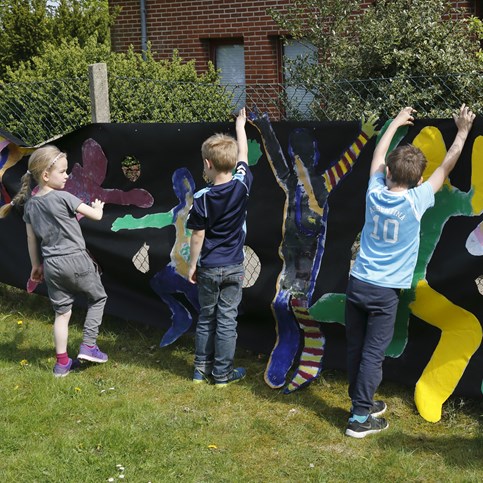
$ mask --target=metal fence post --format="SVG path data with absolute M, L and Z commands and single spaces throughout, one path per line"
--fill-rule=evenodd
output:
M 109 93 L 107 71 L 107 65 L 104 63 L 96 63 L 88 66 L 89 72 L 89 84 L 91 107 L 91 119 L 93 123 L 110 123 Z

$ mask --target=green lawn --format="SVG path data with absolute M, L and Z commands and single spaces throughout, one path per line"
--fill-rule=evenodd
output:
M 326 370 L 320 379 L 305 390 L 287 396 L 271 389 L 262 381 L 267 358 L 239 349 L 236 362 L 249 370 L 246 380 L 221 390 L 208 385 L 193 385 L 191 381 L 193 353 L 192 337 L 187 336 L 171 347 L 159 349 L 162 331 L 106 317 L 98 345 L 110 355 L 109 363 L 102 365 L 89 365 L 65 378 L 55 379 L 51 373 L 55 358 L 52 339 L 52 313 L 47 299 L 0 285 L 0 482 L 103 482 L 108 481 L 153 482 L 414 482 L 483 482 L 483 401 L 453 398 L 445 404 L 443 418 L 438 424 L 427 423 L 415 412 L 411 388 L 383 382 L 378 395 L 388 403 L 388 431 L 359 440 L 344 436 L 349 404 L 345 374 Z M 70 355 L 75 355 L 82 336 L 82 310 L 76 309 L 69 338 Z

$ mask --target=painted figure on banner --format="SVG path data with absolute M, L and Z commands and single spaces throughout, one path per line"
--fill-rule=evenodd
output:
M 255 112 L 249 120 L 260 132 L 268 160 L 278 183 L 285 194 L 282 241 L 279 250 L 284 265 L 277 281 L 276 293 L 271 305 L 276 320 L 277 340 L 270 357 L 265 373 L 265 381 L 272 389 L 285 386 L 286 376 L 292 365 L 302 343 L 303 347 L 297 369 L 284 391 L 289 393 L 307 385 L 320 375 L 324 350 L 325 339 L 318 322 L 314 321 L 308 312 L 324 252 L 329 208 L 330 194 L 351 171 L 366 143 L 375 135 L 377 118 L 373 116 L 367 120 L 363 119 L 359 134 L 346 151 L 337 159 L 332 161 L 324 172 L 319 167 L 321 154 L 313 131 L 305 128 L 297 128 L 290 133 L 286 157 L 266 113 L 262 114 Z
M 83 166 L 76 163 L 73 167 L 65 187 L 65 190 L 83 199 L 85 203 L 89 203 L 91 199 L 99 198 L 104 200 L 106 204 L 125 205 L 133 205 L 142 208 L 150 208 L 153 204 L 154 200 L 151 194 L 147 190 L 135 188 L 128 191 L 124 191 L 119 189 L 109 189 L 101 187 L 104 181 L 107 173 L 108 161 L 100 145 L 94 140 L 90 138 L 82 144 L 82 154 Z
M 193 178 L 189 170 L 185 168 L 179 168 L 173 173 L 172 180 L 173 189 L 180 202 L 168 212 L 162 213 L 148 214 L 141 218 L 135 218 L 129 214 L 116 219 L 112 225 L 112 231 L 141 229 L 148 228 L 157 228 L 161 229 L 168 226 L 174 226 L 176 233 L 175 242 L 170 253 L 170 263 L 154 275 L 150 281 L 151 287 L 154 291 L 169 308 L 171 312 L 172 325 L 163 336 L 160 343 L 161 347 L 167 346 L 175 341 L 191 327 L 193 319 L 189 308 L 174 295 L 180 293 L 184 295 L 194 310 L 199 313 L 199 307 L 197 287 L 188 281 L 188 268 L 191 231 L 186 228 L 186 221 L 189 210 L 192 204 L 195 185 Z
M 195 190 L 195 184 L 190 171 L 186 168 L 179 168 L 173 173 L 172 180 L 173 189 L 180 202 L 168 212 L 162 213 L 148 214 L 141 218 L 135 218 L 131 215 L 126 215 L 115 220 L 111 229 L 115 232 L 126 229 L 131 230 L 150 228 L 157 228 L 161 229 L 170 226 L 175 226 L 175 242 L 170 253 L 170 263 L 154 275 L 150 281 L 151 288 L 170 309 L 172 325 L 163 336 L 159 346 L 164 347 L 174 342 L 191 328 L 193 320 L 192 311 L 199 313 L 197 286 L 188 281 L 188 270 L 191 230 L 186 227 L 186 221 L 189 210 L 193 202 L 193 197 Z M 253 140 L 248 140 L 249 154 L 249 165 L 254 166 L 262 155 L 259 144 Z M 185 305 L 175 294 L 183 294 L 190 305 Z M 258 259 L 252 249 L 247 246 L 246 250 L 251 254 L 251 259 Z M 252 277 L 250 283 L 254 284 L 256 280 Z
M 421 243 L 411 288 L 401 292 L 394 335 L 386 354 L 391 357 L 399 357 L 407 344 L 409 319 L 411 314 L 441 330 L 441 337 L 430 359 L 416 385 L 415 394 L 415 402 L 420 415 L 428 421 L 435 422 L 440 420 L 443 404 L 452 393 L 460 380 L 472 356 L 480 347 L 482 339 L 482 330 L 481 323 L 474 314 L 452 302 L 429 285 L 426 277 L 428 265 L 433 255 L 446 223 L 453 216 L 477 216 L 483 213 L 483 167 L 481 163 L 483 156 L 483 136 L 477 136 L 473 143 L 471 158 L 471 189 L 466 193 L 453 186 L 447 178 L 441 190 L 435 194 L 435 205 L 424 214 L 421 224 Z M 446 146 L 440 130 L 432 126 L 427 126 L 415 137 L 412 144 L 422 150 L 428 162 L 423 178 L 427 179 L 441 162 L 446 153 Z M 309 313 L 313 319 L 323 322 L 333 322 L 344 323 L 345 294 L 328 293 L 324 295 L 309 308 Z M 404 132 L 399 138 L 398 143 L 404 136 Z
M 12 136 L 11 136 L 6 133 L 0 133 L 0 206 L 11 201 L 11 197 L 10 196 L 4 187 L 2 180 L 3 176 L 7 169 L 13 166 L 24 157 L 32 153 L 37 148 L 22 146 L 20 145 L 21 141 Z

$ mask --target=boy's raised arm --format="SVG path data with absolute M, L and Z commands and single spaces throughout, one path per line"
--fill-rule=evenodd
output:
M 458 115 L 453 115 L 458 130 L 454 141 L 447 153 L 441 164 L 433 173 L 428 180 L 432 186 L 434 192 L 436 193 L 442 186 L 446 178 L 452 170 L 459 158 L 468 135 L 472 127 L 475 115 L 468 107 L 463 104 Z
M 406 107 L 401 110 L 395 119 L 391 122 L 378 143 L 374 152 L 370 170 L 370 177 L 377 172 L 383 172 L 385 168 L 385 161 L 386 155 L 393 137 L 399 127 L 406 125 L 413 125 L 414 120 L 413 115 L 416 111 L 411 107 Z
M 246 119 L 246 109 L 242 108 L 239 112 L 236 121 L 236 133 L 238 148 L 238 161 L 245 161 L 248 165 L 248 143 L 245 129 Z

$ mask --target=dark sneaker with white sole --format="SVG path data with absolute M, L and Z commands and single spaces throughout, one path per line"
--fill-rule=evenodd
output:
M 380 416 L 386 412 L 387 408 L 387 406 L 385 402 L 381 400 L 378 400 L 374 401 L 373 405 L 370 410 L 370 415 L 376 418 Z
M 388 428 L 389 426 L 388 422 L 383 418 L 376 418 L 370 415 L 367 420 L 363 423 L 356 421 L 349 422 L 344 435 L 360 439 L 365 437 L 366 435 L 380 432 Z
M 374 417 L 378 417 L 382 415 L 386 412 L 387 408 L 387 406 L 385 402 L 381 400 L 376 400 L 375 402 L 374 400 L 372 407 L 370 408 L 369 415 L 371 415 Z M 351 407 L 350 414 L 352 418 L 353 412 L 352 408 Z

